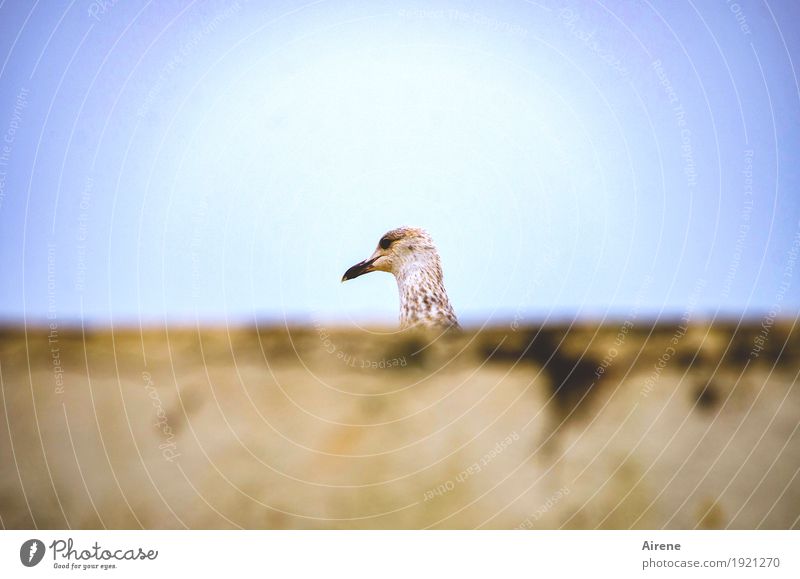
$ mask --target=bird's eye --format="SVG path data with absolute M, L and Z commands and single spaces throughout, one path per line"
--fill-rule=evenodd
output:
M 388 249 L 391 245 L 393 240 L 385 237 L 380 240 L 379 244 L 380 248 L 384 250 Z

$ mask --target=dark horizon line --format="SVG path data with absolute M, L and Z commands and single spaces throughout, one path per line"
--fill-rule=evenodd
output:
M 196 320 L 184 317 L 163 319 L 152 318 L 139 320 L 127 318 L 112 322 L 99 322 L 95 319 L 61 318 L 51 319 L 39 317 L 27 320 L 0 317 L 0 331 L 47 331 L 54 328 L 60 331 L 79 331 L 83 328 L 88 331 L 117 330 L 122 331 L 171 329 L 177 331 L 193 329 L 210 330 L 244 330 L 254 328 L 272 328 L 312 329 L 352 330 L 360 327 L 381 328 L 390 328 L 398 325 L 398 321 L 389 319 L 353 320 L 314 320 L 309 314 L 302 319 L 298 316 L 285 317 L 269 316 L 250 319 L 242 318 L 223 319 L 209 318 Z M 673 326 L 685 323 L 683 314 L 679 312 L 668 312 L 661 315 L 640 315 L 633 317 L 620 314 L 573 316 L 564 313 L 548 316 L 534 316 L 498 315 L 487 318 L 475 316 L 460 316 L 459 321 L 464 330 L 495 329 L 501 327 L 517 328 L 579 326 L 615 326 L 630 322 L 636 327 Z M 782 325 L 795 322 L 800 318 L 800 312 L 792 314 L 782 313 L 770 318 L 769 313 L 738 315 L 728 312 L 716 314 L 695 313 L 688 322 L 688 326 L 708 324 L 721 326 L 762 324 L 769 318 L 769 325 Z

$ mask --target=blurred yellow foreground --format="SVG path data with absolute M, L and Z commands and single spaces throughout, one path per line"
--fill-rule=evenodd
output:
M 95 330 L 6 327 L 0 331 L 0 460 L 0 515 L 4 528 L 619 528 L 800 528 L 800 387 L 800 332 L 783 322 L 766 327 L 757 321 L 744 326 L 610 323 L 604 326 L 502 327 L 441 335 L 411 332 L 341 331 L 321 326 L 202 329 Z

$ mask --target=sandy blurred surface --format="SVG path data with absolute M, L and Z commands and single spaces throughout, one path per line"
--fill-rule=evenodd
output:
M 800 390 L 800 332 L 789 323 L 762 324 L 627 325 L 623 322 L 576 327 L 504 327 L 446 335 L 273 327 L 94 330 L 5 328 L 0 331 L 0 460 L 0 517 L 7 528 L 800 528 Z

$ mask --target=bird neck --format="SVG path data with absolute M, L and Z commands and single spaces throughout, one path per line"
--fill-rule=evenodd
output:
M 430 326 L 452 326 L 457 324 L 454 312 L 448 298 L 443 282 L 442 270 L 437 258 L 425 263 L 406 263 L 395 275 L 398 285 L 400 300 L 400 319 L 401 327 L 405 328 L 417 325 Z

